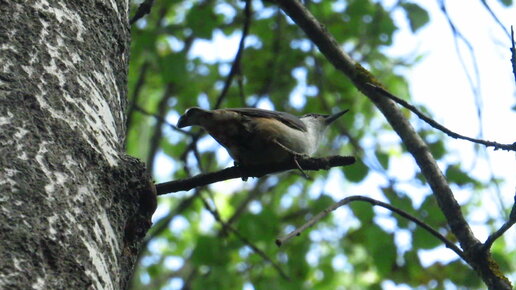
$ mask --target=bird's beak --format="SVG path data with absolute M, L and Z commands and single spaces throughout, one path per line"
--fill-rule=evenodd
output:
M 349 111 L 347 108 L 346 110 L 339 112 L 335 114 L 329 115 L 325 120 L 326 125 L 328 125 L 332 123 L 347 112 Z
M 190 125 L 188 121 L 189 118 L 186 117 L 186 113 L 185 115 L 182 115 L 179 119 L 177 123 L 177 127 L 180 128 L 181 128 L 185 127 L 190 126 Z

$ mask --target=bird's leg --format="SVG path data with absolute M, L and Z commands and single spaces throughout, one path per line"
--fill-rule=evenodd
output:
M 300 157 L 304 158 L 306 157 L 305 155 L 294 151 L 288 148 L 275 139 L 274 138 L 273 142 L 290 154 L 292 155 L 294 163 L 299 171 L 301 172 L 302 176 L 306 178 L 306 179 L 310 179 L 311 178 L 307 175 L 299 164 L 297 158 Z
M 242 175 L 244 175 L 246 171 L 245 170 L 244 166 L 240 165 L 242 164 L 236 161 L 234 161 L 234 167 L 235 167 L 239 168 L 242 173 Z M 248 176 L 243 176 L 241 177 L 242 181 L 246 181 L 248 180 Z

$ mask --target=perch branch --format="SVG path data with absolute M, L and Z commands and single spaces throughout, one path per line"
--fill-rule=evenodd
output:
M 267 174 L 279 172 L 288 170 L 297 169 L 296 165 L 291 161 L 287 161 L 287 162 L 263 166 L 259 166 L 246 168 L 233 166 L 219 171 L 204 174 L 200 174 L 190 178 L 183 179 L 157 184 L 156 185 L 157 195 L 163 195 L 169 193 L 181 191 L 187 191 L 196 187 L 208 185 L 217 182 L 230 179 L 246 177 L 261 177 Z M 355 158 L 350 156 L 329 156 L 331 157 L 319 158 L 298 158 L 298 162 L 304 170 L 310 170 L 314 171 L 324 169 L 328 169 L 332 167 L 352 165 L 355 161 Z

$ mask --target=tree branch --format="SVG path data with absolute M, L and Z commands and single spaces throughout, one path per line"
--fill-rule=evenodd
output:
M 290 278 L 279 265 L 268 256 L 265 252 L 260 249 L 230 225 L 223 221 L 219 213 L 216 208 L 211 208 L 207 201 L 201 196 L 202 201 L 206 210 L 211 214 L 218 223 L 220 223 L 224 230 L 228 230 L 232 233 L 244 244 L 250 247 L 254 252 L 272 265 L 280 275 L 280 276 L 290 282 Z
M 516 224 L 516 196 L 515 194 L 514 201 L 514 202 L 509 218 L 497 231 L 490 235 L 483 245 L 483 247 L 482 247 L 484 251 L 488 251 L 491 247 L 494 242 L 495 241 L 500 237 L 511 227 L 515 224 Z
M 441 131 L 451 137 L 457 139 L 461 139 L 486 146 L 487 147 L 494 147 L 494 150 L 502 149 L 508 151 L 516 151 L 516 142 L 512 144 L 505 144 L 468 137 L 454 132 L 448 129 L 434 120 L 426 116 L 415 107 L 404 100 L 397 97 L 387 91 L 381 87 L 375 86 L 377 85 L 370 84 L 371 87 L 379 91 L 379 94 L 392 100 L 411 111 L 415 114 L 421 119 L 434 128 Z
M 452 242 L 450 241 L 436 230 L 418 218 L 406 212 L 391 205 L 372 198 L 357 195 L 345 198 L 330 206 L 312 218 L 307 222 L 287 235 L 276 240 L 276 244 L 280 246 L 294 237 L 300 235 L 303 231 L 312 226 L 323 218 L 330 214 L 333 211 L 340 207 L 355 201 L 359 201 L 369 203 L 374 206 L 379 206 L 387 209 L 413 222 L 427 231 L 445 244 L 447 248 L 449 248 L 463 259 L 465 259 L 464 252 Z
M 229 73 L 224 84 L 222 91 L 217 100 L 213 108 L 216 109 L 220 108 L 221 104 L 227 93 L 234 77 L 238 73 L 240 73 L 240 61 L 243 54 L 243 51 L 245 47 L 245 40 L 248 34 L 251 20 L 251 0 L 246 0 L 246 4 L 244 10 L 244 25 L 242 31 L 242 36 L 240 40 L 238 50 Z M 240 93 L 242 97 L 243 89 L 240 82 Z
M 297 169 L 296 165 L 291 161 L 277 164 L 247 168 L 233 166 L 219 171 L 204 174 L 200 174 L 190 178 L 175 180 L 168 182 L 156 184 L 157 195 L 163 195 L 169 193 L 180 191 L 186 191 L 196 187 L 202 186 L 229 179 L 247 177 L 261 177 L 267 174 L 279 172 L 288 170 Z M 355 158 L 350 156 L 331 156 L 323 158 L 300 158 L 297 160 L 300 166 L 305 170 L 314 170 L 328 169 L 332 167 L 352 165 L 355 161 Z
M 404 117 L 402 113 L 393 101 L 384 97 L 376 90 L 371 87 L 371 83 L 376 86 L 383 87 L 379 81 L 375 79 L 373 75 L 359 64 L 353 61 L 350 56 L 343 52 L 335 39 L 313 16 L 310 12 L 306 10 L 298 0 L 276 0 L 285 13 L 302 29 L 331 63 L 351 80 L 357 88 L 373 102 L 383 114 L 391 125 L 415 160 L 428 183 L 452 231 L 457 238 L 465 254 L 465 259 L 476 271 L 488 287 L 495 289 L 512 289 L 509 280 L 502 275 L 496 263 L 487 253 L 480 251 L 481 242 L 474 236 L 462 213 L 459 205 L 454 197 L 445 177 L 439 168 L 428 147 L 410 124 Z

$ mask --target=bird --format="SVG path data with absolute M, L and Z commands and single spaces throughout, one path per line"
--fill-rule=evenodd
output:
M 350 110 L 345 110 L 329 115 L 311 113 L 298 117 L 289 113 L 255 108 L 230 108 L 209 110 L 193 107 L 186 110 L 184 114 L 178 120 L 177 127 L 182 128 L 190 126 L 199 126 L 203 128 L 220 144 L 225 148 L 238 166 L 248 167 L 281 163 L 293 158 L 299 169 L 304 173 L 297 162 L 297 157 L 311 157 L 317 150 L 326 130 L 330 124 Z

